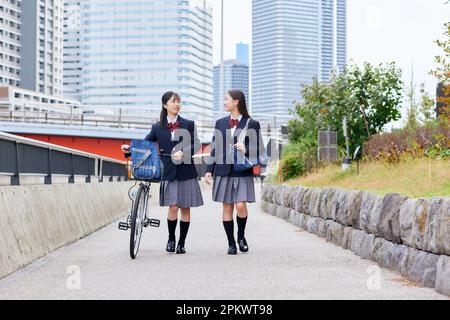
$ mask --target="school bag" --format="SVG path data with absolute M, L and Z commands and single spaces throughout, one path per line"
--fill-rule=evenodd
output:
M 160 181 L 161 179 L 161 165 L 159 156 L 158 151 L 158 147 L 157 143 L 146 140 L 138 140 L 136 139 L 131 141 L 130 152 L 131 150 L 132 166 L 132 173 L 135 179 L 139 180 Z

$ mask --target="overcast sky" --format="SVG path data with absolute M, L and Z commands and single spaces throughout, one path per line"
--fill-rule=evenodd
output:
M 359 64 L 367 61 L 376 64 L 383 62 L 394 61 L 404 70 L 404 81 L 410 82 L 412 65 L 414 65 L 414 79 L 418 88 L 420 83 L 425 82 L 429 92 L 434 96 L 435 92 L 436 80 L 427 73 L 434 67 L 434 56 L 441 53 L 434 40 L 441 38 L 444 30 L 443 26 L 446 21 L 450 21 L 450 4 L 445 4 L 446 0 L 347 0 L 348 28 L 348 58 Z M 251 0 L 225 0 L 224 55 L 227 60 L 235 57 L 235 43 L 242 42 L 251 44 Z M 214 13 L 214 35 L 214 64 L 218 64 L 220 60 L 220 0 L 212 0 Z

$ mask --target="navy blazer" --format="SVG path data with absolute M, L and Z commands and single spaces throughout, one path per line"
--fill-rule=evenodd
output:
M 157 142 L 161 156 L 161 160 L 163 167 L 162 181 L 187 180 L 199 177 L 192 157 L 197 153 L 201 146 L 200 140 L 198 138 L 194 121 L 188 120 L 178 116 L 178 121 L 180 125 L 179 129 L 184 129 L 188 131 L 190 135 L 190 139 L 184 139 L 184 138 L 180 130 L 175 130 L 175 141 L 172 141 L 170 128 L 166 127 L 163 127 L 160 122 L 153 124 L 150 132 L 145 139 L 153 142 Z M 173 161 L 171 157 L 166 155 L 173 154 L 181 150 L 184 154 L 183 160 L 177 162 Z
M 260 123 L 252 118 L 248 118 L 243 116 L 236 129 L 232 138 L 231 135 L 231 128 L 229 124 L 230 116 L 217 120 L 215 126 L 215 130 L 211 146 L 211 152 L 210 163 L 207 168 L 206 172 L 211 173 L 215 176 L 223 176 L 240 177 L 253 176 L 253 171 L 252 169 L 242 172 L 236 172 L 233 168 L 233 157 L 229 150 L 233 144 L 237 143 L 238 137 L 242 131 L 244 129 L 248 119 L 249 119 L 248 130 L 252 129 L 255 130 L 257 139 L 256 144 L 250 145 L 249 134 L 245 138 L 244 143 L 246 150 L 246 156 L 253 155 L 257 155 L 260 160 L 264 150 L 264 146 L 261 134 Z M 223 141 L 222 149 L 218 144 L 217 141 Z M 219 134 L 221 135 L 220 139 L 216 136 Z

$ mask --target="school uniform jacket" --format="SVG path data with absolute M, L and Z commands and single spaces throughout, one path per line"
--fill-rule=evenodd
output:
M 250 119 L 249 121 L 248 130 L 255 130 L 257 139 L 256 145 L 250 145 L 250 140 L 247 133 L 244 143 L 246 150 L 246 156 L 249 157 L 249 154 L 254 155 L 258 155 L 260 158 L 264 151 L 264 146 L 261 134 L 260 123 L 254 119 L 248 118 L 243 116 L 236 129 L 232 138 L 231 135 L 231 127 L 229 123 L 230 116 L 217 120 L 215 126 L 215 130 L 211 146 L 211 152 L 210 163 L 207 167 L 206 172 L 212 173 L 215 176 L 221 176 L 242 177 L 253 176 L 253 171 L 252 169 L 242 172 L 236 172 L 233 168 L 233 158 L 229 151 L 232 145 L 238 142 L 238 138 L 240 134 L 245 127 L 247 120 Z M 256 153 L 254 149 L 250 154 L 250 148 L 257 148 Z M 220 148 L 218 141 L 223 141 L 222 146 Z M 221 134 L 221 138 L 217 138 L 217 134 Z M 228 136 L 228 144 L 227 141 L 227 134 Z
M 192 157 L 200 149 L 201 145 L 200 140 L 198 139 L 194 121 L 188 120 L 178 116 L 179 129 L 184 129 L 188 131 L 190 135 L 190 139 L 185 139 L 179 130 L 175 130 L 175 141 L 172 141 L 172 138 L 170 129 L 162 126 L 160 122 L 153 124 L 150 132 L 145 139 L 153 142 L 157 142 L 160 154 L 173 154 L 181 150 L 184 154 L 182 161 L 178 162 L 173 161 L 171 157 L 165 156 L 161 156 L 161 161 L 163 165 L 163 171 L 162 180 L 165 181 L 181 180 L 183 181 L 198 178 L 198 174 Z

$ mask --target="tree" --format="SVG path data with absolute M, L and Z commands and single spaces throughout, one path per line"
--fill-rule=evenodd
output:
M 422 122 L 424 125 L 428 125 L 435 121 L 435 104 L 434 100 L 433 100 L 425 89 L 425 86 L 422 82 L 420 91 L 421 95 L 419 105 L 419 111 L 422 117 Z
M 400 102 L 402 98 L 402 91 L 401 70 L 396 67 L 394 63 L 374 66 L 366 62 L 362 68 L 354 64 L 350 64 L 345 72 L 333 78 L 330 85 L 332 94 L 330 98 L 330 111 L 326 121 L 329 126 L 338 131 L 340 139 L 340 146 L 344 147 L 342 124 L 343 118 L 347 116 L 350 142 L 350 147 L 353 151 L 357 146 L 361 146 L 374 134 L 381 132 L 386 124 L 399 119 L 401 117 L 400 106 Z
M 362 69 L 354 65 L 350 66 L 349 71 L 349 84 L 356 104 L 355 109 L 360 111 L 367 133 L 366 139 L 375 134 L 381 132 L 386 124 L 401 118 L 400 103 L 402 99 L 402 87 L 403 83 L 401 79 L 402 75 L 401 70 L 396 67 L 394 62 L 386 64 L 381 64 L 375 67 L 366 62 Z
M 443 97 L 438 97 L 437 102 L 443 104 L 443 110 L 441 110 L 441 116 L 446 120 L 450 118 L 450 21 L 444 24 L 445 29 L 444 34 L 445 40 L 436 40 L 436 44 L 444 51 L 442 56 L 436 56 L 435 61 L 438 65 L 435 70 L 431 70 L 431 74 L 435 76 L 443 86 Z
M 317 140 L 318 130 L 330 128 L 339 132 L 339 146 L 345 147 L 343 136 L 342 122 L 345 115 L 348 120 L 348 129 L 350 140 L 350 146 L 353 151 L 356 146 L 361 146 L 372 135 L 380 132 L 387 123 L 397 120 L 401 117 L 400 108 L 400 103 L 402 96 L 402 90 L 401 71 L 392 63 L 375 67 L 366 62 L 362 68 L 352 64 L 342 73 L 333 75 L 329 83 L 321 83 L 316 79 L 309 85 L 303 86 L 302 93 L 303 101 L 295 106 L 295 112 L 299 117 L 288 125 L 290 142 Z
M 411 83 L 411 87 L 409 89 L 408 87 L 407 96 L 409 102 L 409 106 L 407 112 L 407 117 L 405 125 L 405 127 L 411 129 L 415 129 L 419 127 L 420 126 L 419 119 L 419 108 L 416 99 L 415 87 L 413 83 Z
M 295 143 L 307 141 L 314 146 L 316 142 L 318 131 L 323 122 L 320 115 L 329 95 L 327 86 L 319 82 L 315 77 L 310 85 L 303 85 L 301 93 L 304 101 L 296 104 L 294 113 L 298 114 L 297 118 L 289 122 L 288 127 L 288 138 L 291 143 Z

